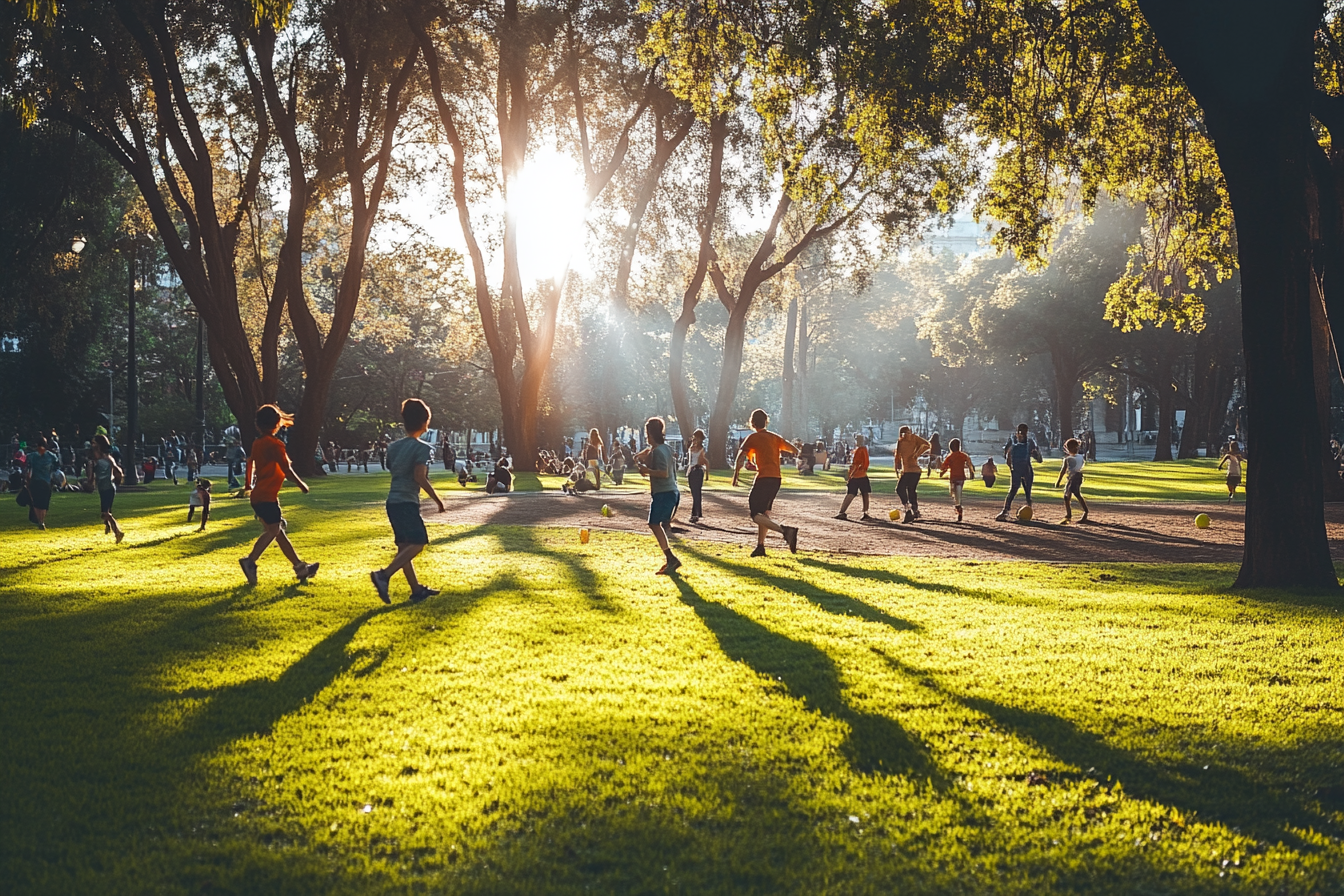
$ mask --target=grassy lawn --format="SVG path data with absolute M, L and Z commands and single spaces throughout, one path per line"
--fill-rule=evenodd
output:
M 0 503 L 0 880 L 3 893 L 362 894 L 403 893 L 1344 894 L 1344 597 L 1223 591 L 1233 570 L 1206 566 L 1052 566 L 797 555 L 750 562 L 743 547 L 688 542 L 682 579 L 649 576 L 651 538 L 603 533 L 585 548 L 559 529 L 437 527 L 419 570 L 445 593 L 423 605 L 378 603 L 366 575 L 393 551 L 381 506 L 382 476 L 319 480 L 310 496 L 284 493 L 291 536 L 303 557 L 323 562 L 317 579 L 299 587 L 278 553 L 265 556 L 257 588 L 244 586 L 236 562 L 258 530 L 244 502 L 220 500 L 209 532 L 197 536 L 185 524 L 186 487 L 118 497 L 128 538 L 116 549 L 97 524 L 97 497 L 60 495 L 47 533 L 33 531 L 11 500 Z

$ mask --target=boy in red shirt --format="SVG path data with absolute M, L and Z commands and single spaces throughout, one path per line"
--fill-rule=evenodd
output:
M 732 484 L 735 488 L 738 484 L 740 471 L 749 458 L 754 460 L 756 472 L 749 498 L 749 513 L 758 526 L 758 543 L 751 557 L 765 556 L 765 537 L 770 530 L 781 533 L 791 552 L 796 553 L 798 531 L 796 527 L 782 526 L 772 520 L 770 513 L 782 482 L 780 459 L 782 454 L 795 454 L 794 450 L 784 438 L 767 430 L 768 414 L 759 408 L 752 412 L 750 423 L 755 431 L 744 440 L 738 454 Z
M 861 520 L 868 521 L 874 519 L 868 514 L 871 489 L 869 474 L 869 454 L 863 435 L 855 435 L 856 447 L 846 475 L 847 485 L 847 493 L 836 519 L 847 520 L 847 510 L 856 495 L 861 495 L 863 510 Z
M 251 488 L 251 506 L 264 525 L 264 533 L 256 542 L 251 553 L 238 561 L 250 585 L 257 585 L 257 561 L 271 542 L 277 542 L 282 552 L 292 564 L 300 583 L 316 575 L 319 563 L 306 563 L 299 558 L 285 532 L 278 495 L 285 478 L 292 479 L 302 492 L 308 494 L 309 488 L 293 470 L 284 443 L 274 435 L 282 425 L 293 425 L 293 417 L 281 411 L 275 404 L 260 406 L 255 417 L 256 430 L 261 434 L 253 443 L 248 458 L 243 486 Z
M 946 474 L 950 471 L 950 492 L 953 500 L 958 522 L 963 521 L 962 496 L 963 488 L 968 472 L 973 480 L 975 473 L 974 466 L 970 457 L 961 451 L 961 439 L 952 439 L 949 444 L 950 452 L 940 466 L 941 473 Z

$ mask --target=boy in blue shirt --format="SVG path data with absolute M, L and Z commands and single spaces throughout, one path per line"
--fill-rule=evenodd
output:
M 1038 461 L 1043 460 L 1037 444 L 1029 434 L 1029 427 L 1025 422 L 1017 427 L 1016 435 L 1005 445 L 1004 456 L 1010 468 L 1011 486 L 1002 512 L 996 517 L 996 521 L 1008 521 L 1013 502 L 1020 488 L 1024 491 L 1027 506 L 1032 506 L 1032 487 L 1034 479 L 1034 469 L 1031 463 L 1033 458 Z
M 386 449 L 385 464 L 392 474 L 386 509 L 398 551 L 391 564 L 385 568 L 371 572 L 370 577 L 380 599 L 387 604 L 391 603 L 389 592 L 391 579 L 399 569 L 403 572 L 411 589 L 410 603 L 418 603 L 441 592 L 420 584 L 412 562 L 429 542 L 426 528 L 420 514 L 420 493 L 423 489 L 437 504 L 441 514 L 446 507 L 428 479 L 428 466 L 432 453 L 431 446 L 419 438 L 427 431 L 432 413 L 423 400 L 412 398 L 404 401 L 401 408 L 406 437 L 390 444 Z
M 61 467 L 59 457 L 51 450 L 47 439 L 41 438 L 37 443 L 37 453 L 27 455 L 27 483 L 33 520 L 42 531 L 46 529 L 45 520 L 50 504 L 52 493 L 52 474 Z
M 651 446 L 636 456 L 639 472 L 649 478 L 651 499 L 648 520 L 648 524 L 665 556 L 665 564 L 658 570 L 657 575 L 673 575 L 682 564 L 670 548 L 668 530 L 679 504 L 679 488 L 677 483 L 675 459 L 670 448 L 665 443 L 665 422 L 659 417 L 648 418 L 646 425 L 646 434 Z

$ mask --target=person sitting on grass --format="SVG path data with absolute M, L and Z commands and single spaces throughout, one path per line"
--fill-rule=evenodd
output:
M 291 479 L 305 495 L 310 489 L 293 469 L 284 444 L 276 435 L 281 426 L 292 426 L 293 416 L 282 412 L 275 404 L 265 404 L 258 409 L 255 416 L 256 430 L 260 435 L 252 444 L 244 475 L 244 488 L 250 491 L 250 503 L 255 514 L 262 522 L 264 530 L 249 555 L 238 561 L 249 584 L 255 586 L 257 582 L 257 561 L 272 542 L 277 543 L 285 557 L 289 560 L 300 582 L 305 582 L 317 573 L 320 564 L 302 561 L 285 533 L 285 523 L 278 500 L 280 490 L 286 478 Z
M 117 545 L 123 540 L 124 534 L 112 513 L 113 502 L 116 494 L 116 486 L 123 478 L 122 470 L 110 452 L 110 444 L 107 436 L 100 433 L 92 439 L 89 477 L 94 481 L 100 496 L 100 513 L 105 526 L 105 534 L 114 533 Z
M 209 516 L 211 504 L 211 492 L 212 484 L 210 480 L 198 477 L 189 499 L 189 507 L 188 522 L 190 523 L 197 508 L 201 509 L 201 521 L 197 532 L 205 531 Z
M 662 418 L 654 416 L 646 420 L 645 431 L 651 446 L 638 456 L 638 471 L 650 480 L 650 506 L 648 518 L 648 525 L 665 557 L 665 564 L 657 571 L 658 575 L 673 575 L 682 564 L 670 547 L 669 535 L 671 522 L 679 504 L 679 488 L 677 482 L 675 457 L 665 441 L 665 423 Z
M 401 410 L 406 436 L 388 445 L 386 461 L 391 474 L 386 510 L 393 532 L 397 552 L 391 564 L 384 568 L 370 573 L 370 578 L 382 602 L 390 605 L 390 582 L 396 572 L 402 571 L 411 589 L 410 603 L 419 603 L 441 592 L 419 583 L 412 560 L 424 550 L 429 541 L 426 528 L 420 513 L 420 492 L 424 490 L 436 503 L 441 514 L 446 507 L 428 478 L 428 466 L 432 453 L 430 445 L 419 438 L 427 431 L 432 412 L 419 398 L 409 398 L 402 403 Z
M 871 487 L 869 475 L 869 454 L 863 435 L 854 435 L 856 447 L 846 473 L 847 489 L 839 512 L 835 518 L 841 520 L 848 520 L 847 510 L 856 496 L 861 496 L 863 509 L 861 520 L 868 521 L 874 519 L 868 514 L 870 501 Z
M 1085 455 L 1081 453 L 1082 443 L 1076 438 L 1070 438 L 1063 445 L 1065 456 L 1057 479 L 1056 488 L 1067 478 L 1063 497 L 1066 515 L 1060 524 L 1069 524 L 1072 519 L 1071 497 L 1076 496 L 1083 512 L 1079 522 L 1086 522 L 1088 518 L 1088 507 L 1080 492 L 1083 481 L 1083 468 L 1085 464 Z
M 784 438 L 767 430 L 769 419 L 765 411 L 758 408 L 751 413 L 750 424 L 755 431 L 745 438 L 737 454 L 732 486 L 737 487 L 741 470 L 750 458 L 754 461 L 756 472 L 749 497 L 749 514 L 758 527 L 757 544 L 750 557 L 766 556 L 765 541 L 767 533 L 772 530 L 780 533 L 792 553 L 797 553 L 798 528 L 777 524 L 770 515 L 782 482 L 781 460 L 782 454 L 795 454 L 794 450 Z
M 487 479 L 486 490 L 487 494 L 502 494 L 511 491 L 512 474 L 506 457 L 501 457 L 497 462 L 495 468 Z
M 566 480 L 562 485 L 562 491 L 566 494 L 576 494 L 580 492 L 595 491 L 598 487 L 586 476 L 586 468 L 581 465 L 574 465 Z

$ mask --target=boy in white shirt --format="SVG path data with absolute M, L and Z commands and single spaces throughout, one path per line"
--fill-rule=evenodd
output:
M 1088 518 L 1088 507 L 1081 493 L 1081 488 L 1083 481 L 1083 468 L 1085 464 L 1085 457 L 1080 452 L 1081 444 L 1078 439 L 1070 438 L 1063 446 L 1066 452 L 1056 484 L 1057 488 L 1067 475 L 1068 479 L 1064 487 L 1064 500 L 1066 515 L 1061 524 L 1069 524 L 1072 520 L 1071 498 L 1077 497 L 1083 512 L 1079 522 L 1086 522 Z

